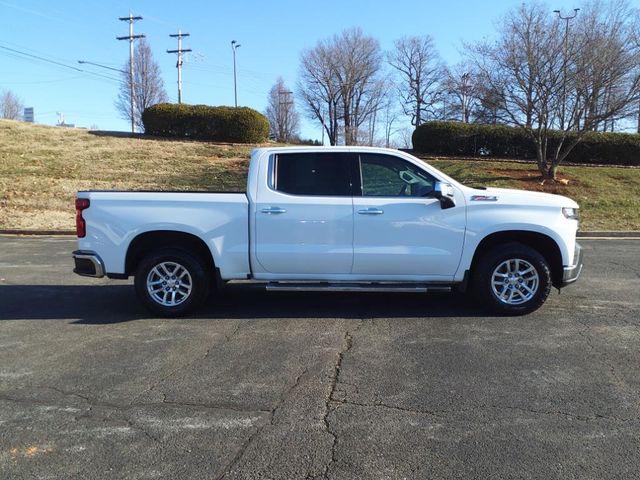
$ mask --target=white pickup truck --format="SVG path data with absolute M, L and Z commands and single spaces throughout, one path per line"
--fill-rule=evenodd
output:
M 266 284 L 266 289 L 283 290 L 384 291 L 415 292 L 469 290 L 478 300 L 498 313 L 517 315 L 532 312 L 544 303 L 553 285 L 558 289 L 577 279 L 582 267 L 582 251 L 575 238 L 578 227 L 578 205 L 569 198 L 549 194 L 493 188 L 471 188 L 461 184 L 421 160 L 398 150 L 356 147 L 259 148 L 252 152 L 246 193 L 224 193 L 81 191 L 76 196 L 76 223 L 79 249 L 73 253 L 77 275 L 123 279 L 134 276 L 138 297 L 155 315 L 182 316 L 202 304 L 212 290 L 228 281 L 249 279 Z

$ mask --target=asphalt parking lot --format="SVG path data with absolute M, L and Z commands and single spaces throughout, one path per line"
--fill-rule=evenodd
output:
M 72 238 L 0 236 L 0 479 L 38 478 L 303 479 L 383 479 L 522 478 L 567 479 L 640 478 L 640 240 L 583 240 L 586 266 L 579 283 L 553 294 L 542 309 L 526 317 L 504 318 L 486 316 L 456 295 L 296 293 L 266 293 L 249 286 L 236 286 L 217 298 L 197 317 L 177 320 L 150 318 L 137 302 L 132 288 L 124 282 L 80 278 L 71 273 Z

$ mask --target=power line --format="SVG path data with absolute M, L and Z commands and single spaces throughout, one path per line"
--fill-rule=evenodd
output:
M 13 56 L 17 58 L 21 58 L 25 57 L 54 65 L 79 72 L 100 77 L 111 80 L 119 81 L 117 78 L 93 72 L 87 71 L 77 67 L 53 60 L 37 55 L 29 53 L 12 48 L 0 44 L 0 49 L 10 52 L 11 56 Z
M 99 64 L 95 62 L 83 60 L 76 61 L 80 64 L 87 64 L 100 67 L 101 68 L 107 69 L 121 73 L 127 73 L 127 72 L 118 68 L 111 67 L 106 65 Z
M 20 82 L 2 82 L 6 85 L 26 85 L 47 84 L 52 83 L 65 82 L 76 79 L 85 78 L 81 75 L 76 75 L 74 76 L 61 78 L 57 79 L 43 80 L 32 81 Z

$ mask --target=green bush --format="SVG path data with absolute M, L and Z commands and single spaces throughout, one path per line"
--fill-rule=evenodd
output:
M 212 141 L 240 143 L 258 143 L 266 141 L 269 133 L 269 124 L 267 119 L 257 111 L 246 107 L 214 107 L 203 105 L 192 105 L 163 103 L 155 105 L 144 110 L 142 118 L 146 134 L 158 136 L 189 138 Z
M 482 156 L 499 158 L 536 159 L 536 149 L 533 140 L 520 128 L 496 125 L 468 124 L 457 122 L 431 121 L 417 127 L 413 134 L 413 149 L 419 152 L 437 155 L 466 156 Z M 601 164 L 633 166 L 640 166 L 640 134 L 589 132 L 571 151 L 564 162 L 572 163 Z M 550 156 L 561 137 L 561 131 L 550 131 L 548 151 Z M 569 134 L 564 142 L 571 142 L 573 135 Z

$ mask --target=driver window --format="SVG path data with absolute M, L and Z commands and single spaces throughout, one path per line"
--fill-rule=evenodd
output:
M 378 154 L 361 154 L 360 163 L 362 182 L 362 196 L 408 197 L 422 197 L 427 196 L 433 191 L 434 179 L 427 173 L 410 163 L 393 156 Z

